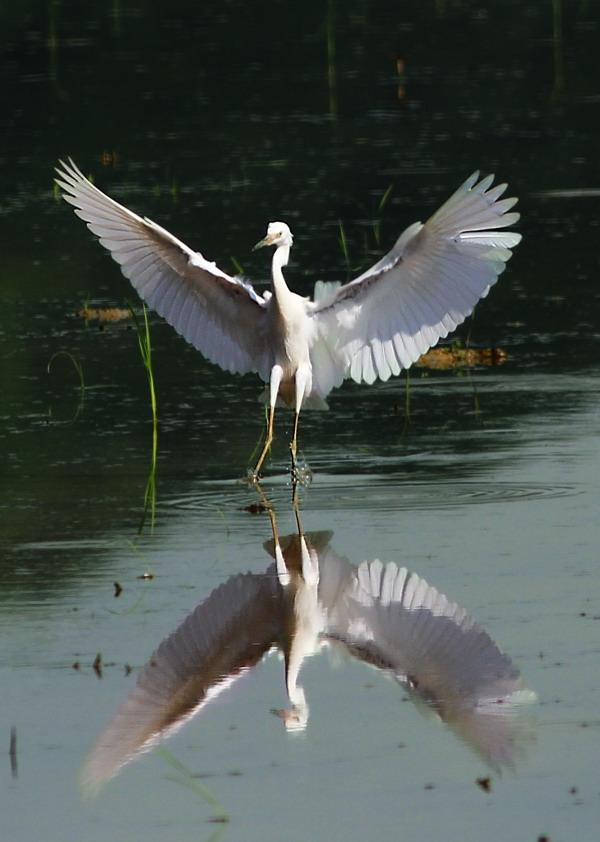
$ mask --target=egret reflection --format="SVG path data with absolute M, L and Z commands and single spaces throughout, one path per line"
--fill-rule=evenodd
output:
M 132 759 L 175 731 L 270 652 L 280 651 L 283 655 L 288 706 L 276 711 L 290 731 L 307 727 L 310 709 L 299 676 L 304 659 L 327 646 L 340 647 L 352 657 L 393 678 L 421 709 L 444 723 L 494 770 L 512 767 L 533 741 L 530 719 L 522 714 L 524 704 L 536 698 L 524 685 L 517 669 L 466 611 L 419 577 L 393 562 L 365 561 L 355 567 L 335 552 L 330 543 L 332 532 L 298 533 L 279 539 L 273 514 L 274 538 L 264 546 L 275 561 L 262 573 L 237 574 L 216 589 L 159 646 L 141 672 L 136 683 L 93 748 L 84 771 L 85 787 L 94 791 Z

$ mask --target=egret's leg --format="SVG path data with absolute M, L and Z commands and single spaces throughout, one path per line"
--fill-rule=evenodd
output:
M 283 587 L 287 586 L 290 582 L 291 578 L 286 566 L 284 557 L 279 538 L 275 510 L 271 502 L 264 492 L 258 480 L 255 480 L 255 487 L 269 516 L 271 523 L 274 545 L 277 575 L 280 583 Z
M 296 522 L 299 536 L 303 536 L 303 531 L 301 522 L 300 517 L 300 505 L 298 495 L 298 482 L 296 477 L 292 477 L 293 488 L 292 501 Z
M 271 369 L 270 384 L 269 417 L 266 437 L 264 446 L 258 461 L 255 466 L 253 474 L 256 479 L 264 461 L 273 441 L 273 434 L 275 407 L 277 397 L 283 374 L 283 369 L 277 365 Z
M 304 398 L 311 388 L 312 372 L 309 366 L 298 366 L 295 377 L 295 412 L 292 441 L 290 447 L 292 462 L 292 474 L 293 478 L 297 478 L 297 440 L 299 421 L 299 416 Z
M 297 438 L 299 419 L 299 411 L 296 411 L 294 419 L 293 434 L 292 443 L 291 441 L 290 448 L 291 452 L 294 463 L 296 458 L 297 452 Z
M 264 447 L 254 469 L 253 474 L 255 478 L 258 478 L 259 472 L 270 448 L 273 440 L 274 412 L 274 407 L 270 407 L 268 424 Z
M 297 463 L 297 436 L 299 416 L 299 412 L 296 410 L 294 421 L 292 442 L 290 443 L 291 463 L 291 472 L 292 482 L 296 485 L 298 476 Z
M 300 541 L 302 568 L 302 577 L 305 583 L 313 587 L 317 587 L 319 580 L 319 569 L 318 556 L 316 552 L 308 546 L 304 536 L 300 534 Z

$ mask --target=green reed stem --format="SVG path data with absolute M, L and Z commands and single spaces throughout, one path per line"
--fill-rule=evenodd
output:
M 143 323 L 138 317 L 130 304 L 129 307 L 136 326 L 139 347 L 143 363 L 147 373 L 149 386 L 153 429 L 152 438 L 151 465 L 144 496 L 144 508 L 142 520 L 138 531 L 140 534 L 150 512 L 150 528 L 153 532 L 155 519 L 156 501 L 156 474 L 157 460 L 158 426 L 157 403 L 152 361 L 152 352 L 151 337 L 146 306 L 143 303 Z

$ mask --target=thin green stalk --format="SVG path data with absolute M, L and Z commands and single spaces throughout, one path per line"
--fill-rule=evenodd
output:
M 344 227 L 342 220 L 338 220 L 339 231 L 340 233 L 339 241 L 344 257 L 346 264 L 347 270 L 350 271 L 350 259 L 348 245 Z
M 255 465 L 264 444 L 268 430 L 269 408 L 265 402 L 264 411 L 265 423 L 255 446 L 248 459 L 248 466 L 249 472 L 254 465 Z
M 335 12 L 335 0 L 328 0 L 326 22 L 327 20 L 326 33 L 327 44 L 328 74 L 329 108 L 329 115 L 335 120 L 337 119 L 337 89 L 336 66 L 336 45 Z
M 150 532 L 154 530 L 156 503 L 156 477 L 157 455 L 158 430 L 156 420 L 153 420 L 153 426 L 151 464 L 144 495 L 144 509 L 141 523 L 138 532 L 141 533 L 149 511 L 150 511 Z
M 405 369 L 405 392 L 404 415 L 404 421 L 401 438 L 405 436 L 410 426 L 410 369 Z
M 52 363 L 56 357 L 63 355 L 70 359 L 79 377 L 80 383 L 80 390 L 83 394 L 85 390 L 85 385 L 82 366 L 81 364 L 70 352 L 62 350 L 54 353 L 48 362 L 47 369 L 48 374 L 50 374 Z
M 243 268 L 237 259 L 233 256 L 230 257 L 231 261 L 234 266 L 237 275 L 244 275 Z
M 467 366 L 466 373 L 472 387 L 473 393 L 474 413 L 476 421 L 482 422 L 483 418 L 476 385 L 475 385 L 470 368 Z M 468 351 L 470 347 L 471 336 L 476 310 L 475 306 L 468 321 L 468 327 L 467 334 L 464 345 L 466 351 Z M 454 344 L 453 342 L 454 347 L 461 347 L 462 343 L 458 340 Z
M 550 101 L 555 102 L 563 97 L 565 93 L 566 85 L 562 23 L 562 0 L 552 0 L 553 16 L 554 67 L 554 86 Z
M 214 810 L 216 818 L 227 823 L 230 819 L 230 814 L 208 788 L 201 782 L 197 776 L 171 752 L 162 746 L 155 748 L 155 753 L 157 754 L 171 766 L 175 769 L 178 775 L 169 778 L 186 786 L 198 795 Z
M 468 326 L 467 335 L 465 341 L 465 348 L 468 350 L 470 347 L 471 336 L 473 325 L 474 320 L 476 312 L 476 307 L 474 307 L 470 315 L 468 322 Z
M 80 399 L 74 415 L 70 423 L 74 422 L 78 417 L 83 406 L 85 390 L 85 383 L 83 373 L 82 365 L 70 352 L 62 350 L 54 353 L 51 357 L 47 365 L 47 371 L 50 376 L 50 374 L 53 361 L 59 356 L 66 356 L 72 363 L 79 377 Z M 52 417 L 52 412 L 49 408 L 49 416 Z
M 377 248 L 381 247 L 380 246 L 381 222 L 381 216 L 393 189 L 393 185 L 391 183 L 383 195 L 377 207 L 377 218 L 373 225 L 374 236 Z
M 138 341 L 143 363 L 147 371 L 150 393 L 153 424 L 157 424 L 157 405 L 152 364 L 152 354 L 151 339 L 147 311 L 144 303 L 143 306 L 143 317 L 144 321 L 142 326 L 136 314 L 131 306 L 129 307 L 137 329 Z
M 156 499 L 156 477 L 158 429 L 157 403 L 153 371 L 151 337 L 146 306 L 143 304 L 143 325 L 140 321 L 130 304 L 129 307 L 137 329 L 138 341 L 143 363 L 147 373 L 149 386 L 153 429 L 152 440 L 151 465 L 144 497 L 144 508 L 142 520 L 138 532 L 142 531 L 149 512 L 150 512 L 150 527 L 153 532 L 155 519 Z
M 475 420 L 481 424 L 482 424 L 484 420 L 478 393 L 477 387 L 472 375 L 472 371 L 468 368 L 466 370 L 466 375 L 472 388 L 473 405 L 473 409 Z

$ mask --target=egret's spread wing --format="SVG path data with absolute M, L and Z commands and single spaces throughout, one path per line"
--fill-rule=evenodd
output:
M 149 219 L 144 219 L 105 195 L 90 182 L 71 161 L 62 165 L 57 182 L 62 189 L 65 200 L 74 206 L 76 213 L 100 239 L 145 302 L 155 310 L 187 340 L 210 360 L 228 371 L 242 373 L 255 371 L 268 380 L 269 362 L 265 336 L 265 302 L 250 286 L 227 274 Z
M 162 642 L 140 674 L 134 687 L 97 742 L 88 759 L 84 772 L 84 782 L 89 789 L 96 789 L 117 772 L 120 767 L 186 721 L 234 680 L 256 664 L 277 642 L 281 633 L 282 621 L 280 591 L 273 564 L 264 574 L 240 574 L 233 577 L 214 591 L 207 600 L 198 606 L 169 637 Z
M 504 268 L 521 236 L 515 232 L 500 230 L 516 223 L 520 214 L 508 212 L 517 199 L 499 199 L 507 186 L 503 184 L 490 189 L 493 175 L 479 181 L 475 172 L 425 224 L 415 223 L 402 234 L 391 251 L 368 271 L 313 304 L 314 338 L 311 354 L 313 365 L 313 388 L 323 397 L 346 377 L 370 383 L 377 378 L 384 380 L 408 367 L 465 319 L 480 298 L 485 296 Z

